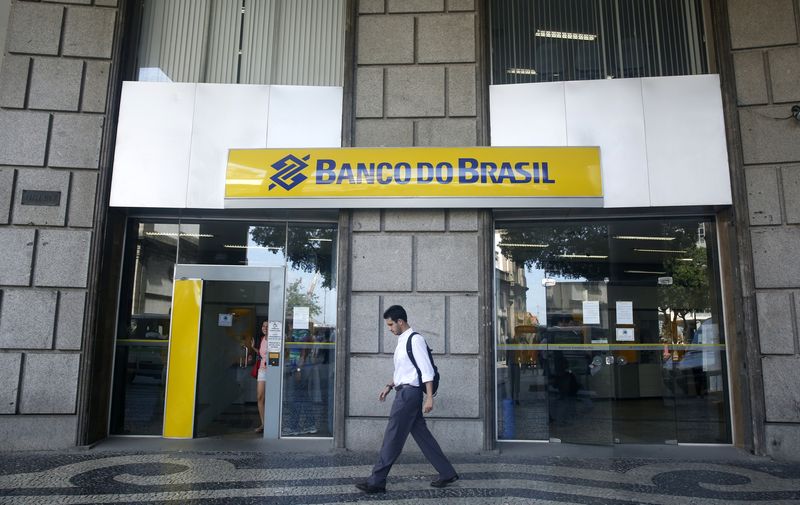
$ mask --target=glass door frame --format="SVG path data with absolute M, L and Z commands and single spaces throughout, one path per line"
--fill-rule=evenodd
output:
M 284 321 L 286 268 L 275 266 L 269 267 L 255 266 L 185 264 L 176 264 L 174 271 L 174 287 L 180 281 L 199 280 L 201 291 L 199 299 L 193 300 L 200 305 L 196 309 L 199 316 L 202 305 L 202 287 L 204 281 L 231 281 L 264 282 L 269 283 L 269 297 L 268 318 L 271 323 L 280 323 L 280 346 L 278 366 L 268 366 L 265 396 L 265 413 L 263 439 L 280 439 L 281 408 L 282 401 L 283 339 L 283 325 Z M 178 355 L 173 349 L 175 332 L 181 330 L 175 326 L 176 318 L 172 317 L 167 372 L 167 392 L 165 396 L 164 438 L 192 438 L 195 426 L 194 413 L 191 419 L 191 427 L 183 426 L 183 436 L 167 436 L 167 416 L 176 407 L 169 401 L 170 384 L 177 384 L 170 377 L 170 357 Z M 190 382 L 196 393 L 199 362 L 194 363 L 194 378 Z M 180 305 L 181 301 L 173 291 L 172 309 L 173 317 L 176 311 L 176 303 Z M 199 346 L 200 328 L 199 323 L 193 341 Z M 189 436 L 185 436 L 188 430 Z M 197 407 L 193 404 L 192 409 Z

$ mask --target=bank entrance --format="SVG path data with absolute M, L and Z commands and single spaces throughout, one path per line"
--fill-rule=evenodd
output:
M 224 437 L 235 438 L 332 437 L 333 430 L 336 306 L 336 276 L 337 226 L 331 222 L 254 222 L 227 220 L 165 220 L 131 219 L 128 229 L 114 367 L 109 434 L 181 438 Z M 252 369 L 263 338 L 267 352 L 263 430 L 261 434 L 257 380 Z

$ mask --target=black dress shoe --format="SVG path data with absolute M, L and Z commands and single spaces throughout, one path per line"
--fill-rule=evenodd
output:
M 437 488 L 442 488 L 450 484 L 451 484 L 459 479 L 459 477 L 457 474 L 452 477 L 448 479 L 438 479 L 434 481 L 432 481 L 430 485 Z
M 368 494 L 382 493 L 386 492 L 385 486 L 373 486 L 365 482 L 360 482 L 355 484 L 356 488 Z

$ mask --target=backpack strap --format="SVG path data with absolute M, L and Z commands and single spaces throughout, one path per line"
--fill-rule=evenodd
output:
M 421 371 L 417 364 L 417 363 L 414 357 L 412 346 L 412 340 L 415 335 L 420 335 L 416 332 L 412 332 L 412 333 L 407 340 L 406 348 L 408 356 L 411 361 L 417 372 L 419 382 L 419 386 L 422 390 L 423 385 Z

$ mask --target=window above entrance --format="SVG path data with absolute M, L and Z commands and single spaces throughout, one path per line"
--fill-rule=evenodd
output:
M 141 4 L 141 30 L 139 36 L 137 80 L 143 81 L 246 84 L 277 84 L 341 86 L 343 81 L 345 0 L 223 0 L 143 0 Z
M 709 70 L 705 39 L 703 1 L 699 0 L 505 0 L 491 2 L 492 84 L 503 84 L 688 75 L 702 74 Z

